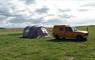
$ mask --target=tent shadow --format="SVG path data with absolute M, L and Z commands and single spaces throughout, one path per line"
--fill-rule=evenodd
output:
M 85 42 L 87 40 L 79 40 L 81 41 L 74 39 L 50 39 L 52 40 L 48 40 L 46 41 L 53 42 Z
M 25 39 L 36 39 L 34 38 L 30 37 L 32 38 L 26 37 L 20 37 L 18 38 Z
M 47 37 L 22 37 L 24 36 L 18 38 L 25 39 L 38 39 L 36 40 L 45 38 Z

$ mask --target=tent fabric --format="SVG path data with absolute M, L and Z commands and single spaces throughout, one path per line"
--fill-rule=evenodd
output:
M 27 26 L 26 28 L 25 26 L 23 33 L 23 37 L 34 38 L 40 37 L 44 37 L 48 36 L 48 33 L 45 27 L 41 26 Z

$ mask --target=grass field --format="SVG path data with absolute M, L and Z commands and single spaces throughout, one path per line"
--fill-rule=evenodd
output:
M 89 36 L 87 41 L 83 42 L 80 42 L 69 40 L 68 41 L 64 40 L 66 41 L 62 40 L 63 41 L 54 40 L 54 39 L 51 35 L 47 38 L 34 39 L 30 39 L 20 38 L 22 34 L 20 33 L 22 33 L 22 29 L 0 29 L 0 60 L 95 60 L 95 27 L 91 26 L 93 27 L 89 27 Z M 85 30 L 86 27 L 82 27 L 79 29 Z

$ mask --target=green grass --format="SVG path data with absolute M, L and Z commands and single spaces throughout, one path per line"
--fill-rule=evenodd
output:
M 20 38 L 21 36 L 22 31 L 20 30 L 12 31 L 11 29 L 9 30 L 5 29 L 7 30 L 4 29 L 3 31 L 1 28 L 0 33 L 0 60 L 95 60 L 95 27 L 89 27 L 89 37 L 87 41 L 83 42 L 79 42 L 68 40 L 70 41 L 58 41 L 54 40 L 54 39 L 51 35 L 50 33 L 50 37 L 46 38 L 34 39 L 30 39 Z M 81 27 L 79 28 L 85 30 L 85 27 Z

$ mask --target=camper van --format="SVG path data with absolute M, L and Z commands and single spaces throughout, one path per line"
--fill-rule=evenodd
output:
M 70 39 L 83 40 L 87 40 L 88 35 L 88 31 L 81 31 L 74 27 L 69 26 L 65 25 L 55 25 L 53 28 L 53 36 L 57 39 Z

